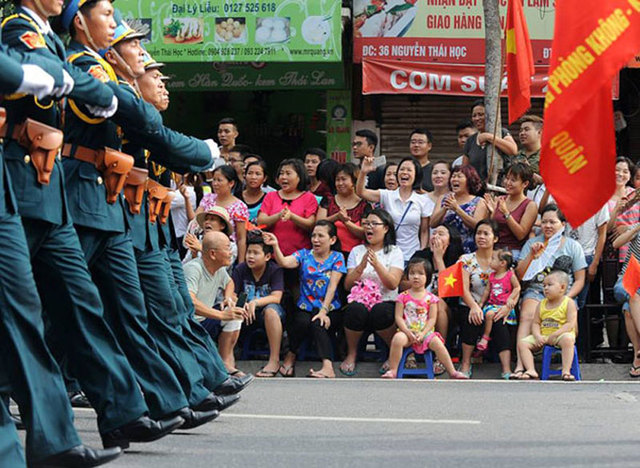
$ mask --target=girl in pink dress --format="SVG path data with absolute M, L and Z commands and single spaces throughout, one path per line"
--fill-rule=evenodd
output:
M 514 308 L 519 298 L 520 292 L 520 285 L 516 276 L 512 268 L 514 265 L 514 260 L 512 254 L 507 250 L 496 250 L 492 255 L 490 263 L 490 268 L 495 271 L 489 274 L 488 285 L 485 289 L 480 305 L 483 310 L 485 323 L 483 336 L 479 341 L 476 348 L 481 353 L 486 351 L 489 342 L 495 315 L 501 308 L 505 308 L 508 312 L 504 319 L 506 324 L 513 325 L 517 324 L 516 314 Z
M 431 282 L 432 266 L 428 260 L 421 258 L 412 258 L 409 263 L 406 270 L 410 286 L 408 290 L 397 296 L 395 313 L 398 330 L 391 342 L 389 361 L 390 369 L 381 377 L 391 379 L 396 378 L 399 364 L 404 348 L 411 346 L 416 353 L 423 353 L 429 350 L 433 351 L 452 379 L 469 379 L 463 373 L 456 371 L 441 335 L 434 330 L 438 311 L 438 297 L 428 292 L 425 287 Z

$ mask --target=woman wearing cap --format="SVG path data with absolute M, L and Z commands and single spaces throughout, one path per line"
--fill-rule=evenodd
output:
M 202 250 L 202 245 L 201 240 L 205 233 L 212 231 L 223 232 L 230 238 L 232 254 L 231 264 L 232 266 L 237 257 L 237 245 L 231 238 L 233 231 L 232 225 L 229 214 L 226 209 L 220 206 L 210 206 L 205 210 L 200 212 L 196 215 L 195 219 L 190 222 L 185 236 L 183 245 L 189 250 L 182 262 L 187 263 L 195 258 L 200 257 Z
M 237 258 L 239 262 L 243 262 L 246 249 L 246 223 L 249 218 L 249 211 L 247 205 L 233 195 L 233 189 L 240 184 L 235 170 L 232 166 L 226 165 L 216 168 L 213 172 L 213 178 L 212 183 L 213 193 L 204 196 L 196 212 L 196 215 L 215 206 L 223 207 L 227 211 L 233 228 L 232 231 L 231 240 L 237 243 L 238 253 Z

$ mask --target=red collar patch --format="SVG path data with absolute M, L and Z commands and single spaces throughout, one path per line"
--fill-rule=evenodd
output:
M 30 49 L 45 48 L 46 44 L 43 37 L 39 33 L 32 31 L 27 31 L 20 36 L 20 40 Z

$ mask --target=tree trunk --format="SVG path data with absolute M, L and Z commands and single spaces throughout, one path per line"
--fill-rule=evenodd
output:
M 499 0 L 483 0 L 485 28 L 485 99 L 484 97 L 486 118 L 485 131 L 493 134 L 497 131 L 497 136 L 501 136 L 501 124 L 499 102 L 500 89 L 502 78 L 502 51 L 501 46 L 502 34 L 500 22 Z M 495 185 L 499 171 L 504 164 L 501 157 L 492 145 L 487 152 L 488 183 Z

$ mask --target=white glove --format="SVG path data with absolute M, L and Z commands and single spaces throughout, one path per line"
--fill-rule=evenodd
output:
M 17 93 L 21 93 L 35 95 L 38 99 L 42 99 L 52 94 L 55 84 L 54 78 L 37 65 L 29 64 L 25 64 L 21 66 L 23 71 L 23 80 L 16 92 Z
M 112 102 L 109 107 L 101 107 L 97 106 L 87 105 L 87 108 L 95 117 L 104 118 L 106 119 L 112 117 L 116 112 L 118 108 L 118 100 L 116 96 L 113 96 Z
M 208 145 L 211 154 L 212 160 L 212 162 L 216 167 L 221 159 L 224 166 L 225 163 L 224 161 L 220 156 L 220 151 L 218 146 L 213 139 L 207 139 L 203 141 Z
M 69 94 L 70 94 L 74 87 L 75 83 L 73 79 L 66 70 L 63 69 L 63 85 L 54 89 L 53 94 L 55 97 L 60 98 Z

